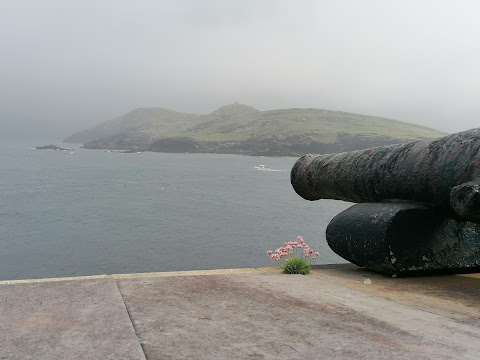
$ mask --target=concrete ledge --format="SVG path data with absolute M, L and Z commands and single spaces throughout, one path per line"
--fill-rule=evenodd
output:
M 109 278 L 120 279 L 137 278 L 160 277 L 185 276 L 217 275 L 242 274 L 265 272 L 271 273 L 280 272 L 279 266 L 273 267 L 247 268 L 216 269 L 210 270 L 191 270 L 183 271 L 161 272 L 132 273 L 118 274 L 106 274 L 85 276 L 31 279 L 9 280 L 0 280 L 0 285 L 13 284 L 23 284 L 49 282 L 67 281 L 84 280 L 89 280 Z M 351 264 L 327 264 L 323 265 L 313 265 L 312 269 L 316 270 L 327 269 L 354 269 L 358 267 Z
M 63 281 L 84 280 L 90 280 L 110 278 L 112 277 L 109 275 L 93 275 L 91 276 L 66 277 L 52 278 L 32 279 L 10 280 L 4 280 L 0 281 L 0 285 L 13 284 L 26 284 L 32 283 L 55 282 Z
M 141 278 L 171 277 L 191 276 L 214 275 L 246 274 L 257 273 L 261 272 L 260 268 L 238 268 L 236 269 L 228 269 L 206 270 L 179 271 L 171 272 L 159 272 L 141 273 L 119 274 L 113 274 L 110 276 L 116 279 Z
M 117 279 L 134 278 L 157 277 L 188 276 L 213 275 L 243 274 L 256 273 L 263 271 L 278 271 L 279 267 L 273 267 L 271 268 L 241 268 L 225 269 L 203 270 L 180 271 L 166 272 L 129 273 L 123 274 L 107 274 L 86 276 L 70 277 L 49 278 L 31 279 L 9 280 L 0 280 L 0 285 L 13 284 L 24 284 L 33 283 L 52 282 L 65 281 L 88 280 L 111 278 Z
M 367 359 L 413 358 L 418 359 L 465 359 L 478 360 L 480 352 L 480 274 L 429 276 L 410 278 L 393 278 L 367 271 L 350 264 L 316 265 L 308 276 L 282 274 L 278 267 L 103 275 L 62 278 L 6 281 L 0 282 L 0 359 L 39 360 L 62 359 L 216 359 Z
M 55 281 L 6 284 L 0 285 L 0 359 L 37 360 L 50 360 L 59 359 L 66 360 L 91 359 L 114 360 L 118 359 L 139 360 L 146 359 L 139 342 L 115 280 L 110 278 L 89 278 L 76 281 Z

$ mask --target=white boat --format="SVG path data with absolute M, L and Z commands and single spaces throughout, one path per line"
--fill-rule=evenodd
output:
M 257 170 L 265 171 L 269 171 L 271 170 L 268 166 L 264 165 L 259 165 L 254 167 L 256 171 Z

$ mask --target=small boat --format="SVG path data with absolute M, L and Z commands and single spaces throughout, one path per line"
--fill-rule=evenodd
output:
M 267 166 L 265 165 L 261 165 L 253 167 L 256 169 L 254 170 L 268 171 L 272 170 Z

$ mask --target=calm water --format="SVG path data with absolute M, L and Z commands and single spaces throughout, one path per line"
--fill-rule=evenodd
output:
M 99 150 L 76 149 L 73 153 L 47 150 L 31 150 L 33 146 L 43 145 L 50 142 L 34 142 L 30 143 L 1 144 L 0 152 L 0 279 L 13 279 L 100 274 L 267 266 L 272 265 L 265 252 L 301 235 L 316 250 L 322 252 L 318 263 L 344 262 L 327 247 L 324 234 L 326 226 L 333 216 L 351 204 L 326 200 L 314 202 L 304 201 L 293 190 L 289 181 L 289 172 L 296 158 L 266 158 L 230 155 L 144 153 L 140 154 L 109 153 Z M 281 171 L 255 171 L 254 166 L 264 164 Z

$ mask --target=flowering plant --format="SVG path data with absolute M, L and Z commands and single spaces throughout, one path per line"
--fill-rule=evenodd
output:
M 267 254 L 270 258 L 278 263 L 284 273 L 293 274 L 309 274 L 311 267 L 311 265 L 319 255 L 319 252 L 314 252 L 301 236 L 297 236 L 297 241 L 284 243 L 284 246 L 279 248 L 274 251 L 268 250 Z

